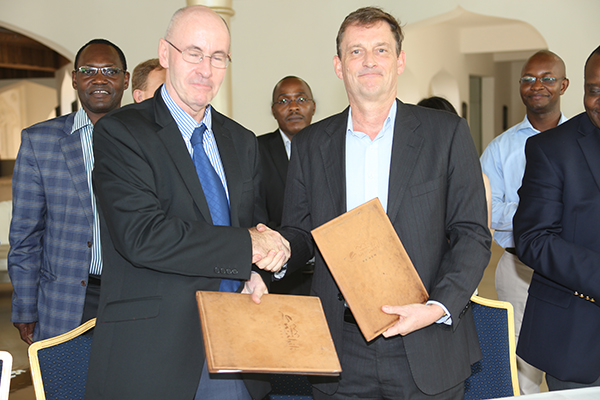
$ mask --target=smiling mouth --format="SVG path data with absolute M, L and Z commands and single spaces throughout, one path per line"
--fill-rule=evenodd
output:
M 93 95 L 97 94 L 104 95 L 109 95 L 109 92 L 105 90 L 101 89 L 98 89 L 94 90 L 89 94 Z

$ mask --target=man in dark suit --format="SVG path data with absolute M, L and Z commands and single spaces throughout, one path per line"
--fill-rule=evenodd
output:
M 99 299 L 101 270 L 103 265 L 98 214 L 91 184 L 93 164 L 92 137 L 94 124 L 104 115 L 120 106 L 123 93 L 130 81 L 124 54 L 116 45 L 103 39 L 94 39 L 83 46 L 76 55 L 72 75 L 72 85 L 77 91 L 82 107 L 79 111 L 43 122 L 22 130 L 22 140 L 13 175 L 13 210 L 9 239 L 11 248 L 8 255 L 8 269 L 13 287 L 12 311 L 11 320 L 19 331 L 22 340 L 28 344 L 62 334 L 95 317 Z
M 86 399 L 240 399 L 261 398 L 270 390 L 266 378 L 256 375 L 247 380 L 239 374 L 208 374 L 195 293 L 200 290 L 250 292 L 257 303 L 267 289 L 260 275 L 252 272 L 254 262 L 261 270 L 278 271 L 289 256 L 289 245 L 277 233 L 265 227 L 248 229 L 265 218 L 260 197 L 260 174 L 258 145 L 254 134 L 213 109 L 209 103 L 217 93 L 229 63 L 230 36 L 225 22 L 214 11 L 202 6 L 192 6 L 176 11 L 165 36 L 159 43 L 159 60 L 168 73 L 166 81 L 148 101 L 128 106 L 120 112 L 108 115 L 96 126 L 94 183 L 102 217 L 101 228 L 106 264 L 86 391 Z
M 291 153 L 291 140 L 295 134 L 310 124 L 314 115 L 316 107 L 310 86 L 303 79 L 293 76 L 288 76 L 281 79 L 274 88 L 272 98 L 272 113 L 278 124 L 278 129 L 274 132 L 259 136 L 258 140 L 263 171 L 262 178 L 262 183 L 268 219 L 267 225 L 273 229 L 277 229 L 281 224 L 285 186 L 289 160 Z M 285 279 L 273 281 L 270 289 L 272 293 L 309 294 L 314 263 L 310 262 L 305 267 L 296 271 Z
M 278 124 L 278 129 L 274 132 L 258 136 L 258 141 L 262 159 L 263 175 L 263 182 L 268 219 L 267 225 L 273 229 L 278 228 L 281 224 L 284 192 L 289 160 L 291 152 L 291 141 L 295 134 L 310 124 L 314 115 L 316 108 L 311 89 L 305 81 L 295 76 L 287 76 L 280 80 L 274 88 L 272 98 L 272 113 Z
M 520 201 L 513 222 L 517 254 L 522 261 L 534 269 L 516 353 L 529 363 L 546 372 L 546 378 L 550 391 L 585 386 L 600 386 L 600 344 L 597 339 L 600 328 L 600 240 L 598 233 L 600 217 L 600 46 L 588 58 L 585 66 L 584 105 L 586 111 L 557 127 L 528 139 L 526 146 L 526 169 L 519 195 Z
M 465 120 L 449 113 L 405 104 L 396 99 L 397 76 L 404 70 L 405 55 L 401 50 L 402 32 L 397 19 L 377 8 L 367 7 L 351 13 L 342 24 L 337 37 L 338 54 L 334 58 L 335 72 L 344 82 L 350 105 L 349 109 L 308 127 L 294 138 L 286 188 L 282 228 L 283 235 L 291 241 L 293 257 L 288 264 L 290 272 L 314 253 L 316 261 L 311 293 L 320 297 L 343 369 L 340 378 L 313 379 L 315 399 L 345 399 L 353 396 L 372 399 L 463 399 L 464 379 L 470 375 L 470 365 L 481 357 L 469 300 L 480 280 L 489 259 L 491 238 L 486 222 L 486 207 L 483 182 L 476 152 Z M 382 305 L 382 312 L 398 315 L 398 321 L 378 338 L 368 343 L 364 340 L 320 253 L 315 249 L 310 230 L 375 197 L 379 198 L 431 297 L 427 304 Z

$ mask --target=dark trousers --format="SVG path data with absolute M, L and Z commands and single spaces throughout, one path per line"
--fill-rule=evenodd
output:
M 364 399 L 372 400 L 425 399 L 447 400 L 452 399 L 460 400 L 464 399 L 464 383 L 462 382 L 457 386 L 436 396 L 429 396 L 420 391 L 413 380 L 403 343 L 402 337 L 398 336 L 387 339 L 382 336 L 368 343 L 361 334 L 356 324 L 344 322 L 344 340 L 341 361 L 342 371 L 337 392 L 330 397 L 316 389 L 312 392 L 315 400 L 327 400 Z
M 88 281 L 84 306 L 81 323 L 84 323 L 94 318 L 96 318 L 99 304 L 100 293 L 101 287 L 101 281 L 100 276 L 94 275 L 90 275 Z M 93 335 L 93 328 L 84 334 L 89 335 Z

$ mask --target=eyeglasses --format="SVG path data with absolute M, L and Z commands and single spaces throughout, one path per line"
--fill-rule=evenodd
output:
M 546 86 L 550 86 L 555 84 L 558 78 L 554 77 L 546 76 L 539 78 L 533 76 L 525 76 L 520 78 L 519 82 L 523 85 L 532 85 L 539 79 L 539 80 L 541 84 Z
M 312 101 L 313 101 L 313 99 L 302 97 L 298 97 L 300 98 L 294 99 L 283 98 L 273 103 L 283 107 L 288 106 L 289 106 L 294 102 L 299 106 L 303 106 L 307 104 Z
M 164 39 L 167 43 L 171 45 L 174 49 L 181 53 L 183 60 L 189 63 L 198 64 L 202 62 L 205 57 L 210 58 L 210 63 L 213 67 L 222 69 L 226 68 L 231 60 L 230 56 L 222 52 L 218 52 L 211 55 L 206 55 L 200 50 L 196 48 L 190 48 L 183 50 L 183 51 L 179 49 L 168 40 Z
M 114 77 L 124 70 L 114 67 L 100 67 L 83 66 L 76 69 L 75 71 L 80 73 L 86 77 L 91 77 L 96 75 L 100 70 L 103 75 L 110 78 Z

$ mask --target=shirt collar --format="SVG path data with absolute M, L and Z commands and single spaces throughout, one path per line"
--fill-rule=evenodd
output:
M 517 128 L 517 131 L 521 130 L 530 129 L 536 133 L 540 133 L 540 131 L 533 127 L 526 114 L 524 118 L 524 119 L 519 125 Z M 568 120 L 568 117 L 567 119 L 561 111 L 561 115 L 559 120 L 558 125 L 560 125 Z
M 207 105 L 202 122 L 199 123 L 182 109 L 182 108 L 178 106 L 169 94 L 164 84 L 161 89 L 161 95 L 167 107 L 174 119 L 182 135 L 189 140 L 191 137 L 195 128 L 199 127 L 203 122 L 207 129 L 207 130 L 212 132 L 212 119 L 211 106 Z
M 71 134 L 87 126 L 91 126 L 93 130 L 93 125 L 87 114 L 83 108 L 80 108 L 76 113 L 74 117 L 74 121 L 71 130 L 70 134 Z
M 397 109 L 397 103 L 398 102 L 394 101 L 391 107 L 387 117 L 381 130 L 376 137 L 375 140 L 379 138 L 385 136 L 386 132 L 390 131 L 390 127 L 392 127 L 391 131 L 393 134 L 393 125 L 396 119 Z M 349 111 L 347 125 L 347 133 L 353 135 L 358 136 L 356 132 L 353 129 L 352 114 L 352 110 L 350 106 Z

